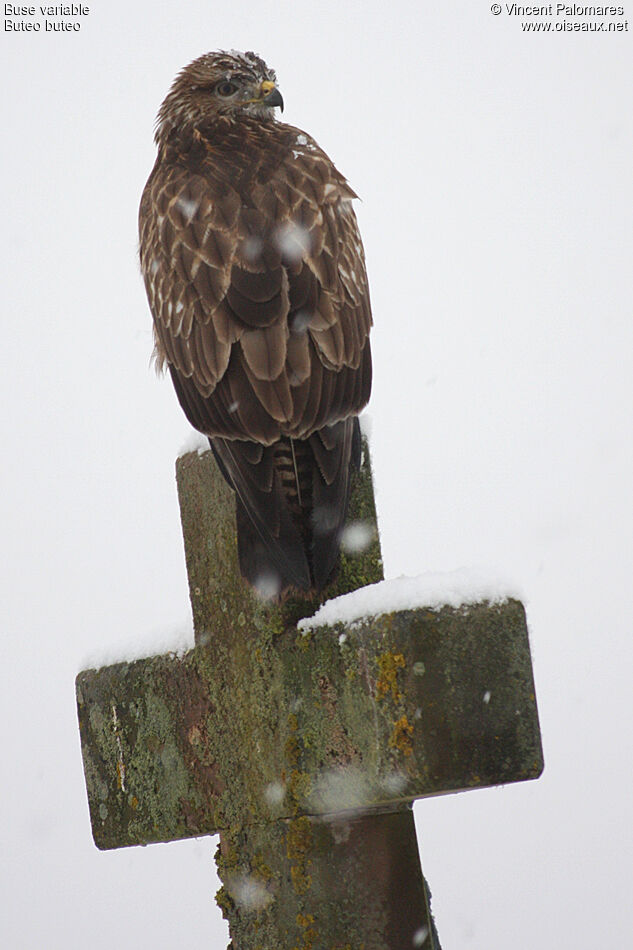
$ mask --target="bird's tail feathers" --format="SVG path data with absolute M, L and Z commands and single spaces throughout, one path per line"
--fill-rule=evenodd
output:
M 303 591 L 322 590 L 332 579 L 336 569 L 341 538 L 348 507 L 351 466 L 358 467 L 360 460 L 360 432 L 357 418 L 351 417 L 334 425 L 323 428 L 305 440 L 283 439 L 271 446 L 265 447 L 255 443 L 212 438 L 210 443 L 223 475 L 236 493 L 236 513 L 240 570 L 248 582 L 265 598 L 275 598 L 291 587 Z

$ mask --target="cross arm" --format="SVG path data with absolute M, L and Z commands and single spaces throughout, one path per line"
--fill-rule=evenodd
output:
M 321 627 L 306 634 L 294 630 L 276 635 L 264 630 L 227 644 L 219 639 L 179 657 L 157 657 L 81 673 L 77 679 L 78 708 L 93 833 L 98 847 L 111 848 L 211 833 L 239 821 L 247 823 L 384 806 L 432 795 L 538 777 L 543 763 L 525 616 L 521 603 L 511 600 L 501 604 L 394 612 L 344 627 Z

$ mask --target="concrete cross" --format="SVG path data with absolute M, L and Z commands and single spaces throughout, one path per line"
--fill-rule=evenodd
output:
M 280 606 L 260 601 L 242 580 L 238 569 L 233 495 L 218 472 L 211 453 L 192 453 L 179 458 L 176 468 L 196 643 L 188 654 L 160 656 L 79 673 L 76 687 L 84 766 L 94 841 L 104 850 L 220 832 L 217 862 L 223 885 L 215 898 L 229 922 L 233 950 L 437 950 L 439 943 L 430 910 L 429 892 L 421 871 L 411 807 L 415 798 L 536 778 L 543 763 L 525 614 L 520 602 L 399 611 L 345 625 L 299 630 L 296 621 L 313 613 L 320 603 L 291 598 Z M 383 579 L 368 451 L 364 445 L 362 469 L 354 479 L 348 524 L 369 541 L 359 553 L 343 553 L 339 578 L 325 594 L 328 598 Z

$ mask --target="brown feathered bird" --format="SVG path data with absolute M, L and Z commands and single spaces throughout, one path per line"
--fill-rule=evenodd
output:
M 306 591 L 323 589 L 334 576 L 349 497 L 351 467 L 359 465 L 360 443 L 357 415 L 368 401 L 371 384 L 371 361 L 368 337 L 372 321 L 363 249 L 352 204 L 355 193 L 314 140 L 303 131 L 276 120 L 274 109 L 284 107 L 274 73 L 254 52 L 216 52 L 198 58 L 179 73 L 157 116 L 157 159 L 142 196 L 139 219 L 141 265 L 153 318 L 157 364 L 169 369 L 181 405 L 191 424 L 208 437 L 221 471 L 235 493 L 241 574 L 263 594 L 276 595 L 291 587 Z

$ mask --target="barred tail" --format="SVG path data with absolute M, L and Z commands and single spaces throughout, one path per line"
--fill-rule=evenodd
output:
M 307 591 L 321 591 L 332 580 L 336 572 L 341 536 L 348 508 L 351 467 L 358 467 L 360 459 L 360 435 L 357 417 L 351 417 L 332 426 L 324 427 L 305 440 L 283 438 L 267 448 L 256 443 L 215 438 L 209 440 L 224 477 L 236 493 L 236 513 L 240 569 L 245 579 L 265 596 L 276 596 L 291 588 Z

